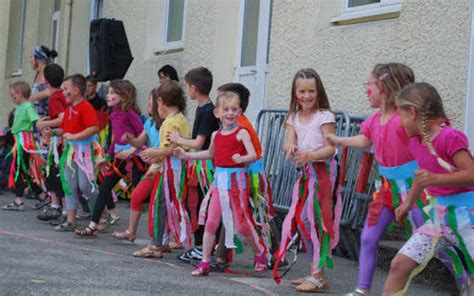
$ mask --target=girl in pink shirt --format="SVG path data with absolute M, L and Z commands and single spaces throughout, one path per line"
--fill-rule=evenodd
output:
M 474 263 L 474 164 L 468 145 L 466 136 L 461 132 L 450 127 L 444 111 L 441 99 L 435 88 L 426 83 L 416 83 L 404 89 L 397 100 L 400 112 L 400 120 L 408 135 L 412 137 L 409 141 L 408 148 L 419 164 L 420 170 L 416 170 L 413 185 L 406 200 L 395 212 L 397 219 L 402 220 L 413 204 L 417 197 L 425 188 L 432 197 L 430 201 L 430 218 L 409 240 L 400 250 L 392 262 L 390 272 L 386 282 L 383 295 L 403 295 L 408 288 L 408 281 L 410 274 L 417 274 L 439 250 L 446 250 L 446 246 L 456 246 L 462 253 L 471 278 L 469 282 L 473 283 Z M 465 285 L 465 290 L 461 291 L 462 295 L 474 295 L 474 284 L 469 287 Z M 462 273 L 463 265 L 459 260 L 453 260 L 458 274 Z
M 366 148 L 373 146 L 375 157 L 378 163 L 381 177 L 376 184 L 377 189 L 369 206 L 369 212 L 361 236 L 361 243 L 359 259 L 359 270 L 358 283 L 355 291 L 346 295 L 365 295 L 369 292 L 376 266 L 378 244 L 387 227 L 394 219 L 394 209 L 406 198 L 414 173 L 418 166 L 408 151 L 408 136 L 400 124 L 399 115 L 395 103 L 395 98 L 401 88 L 414 82 L 415 76 L 412 69 L 402 64 L 392 63 L 388 64 L 377 64 L 372 71 L 365 85 L 370 106 L 379 110 L 362 123 L 361 130 L 362 134 L 352 137 L 338 137 L 332 134 L 326 138 L 336 145 L 360 148 Z M 424 223 L 423 215 L 419 209 L 415 208 L 409 215 L 409 221 L 404 221 L 416 228 Z M 418 204 L 423 204 L 422 200 L 418 199 Z

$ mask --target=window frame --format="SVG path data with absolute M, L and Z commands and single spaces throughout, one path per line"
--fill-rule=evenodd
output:
M 169 18 L 170 2 L 171 0 L 165 0 L 163 23 L 162 46 L 161 50 L 166 50 L 180 49 L 184 48 L 185 43 L 186 23 L 187 14 L 188 0 L 184 0 L 183 12 L 182 29 L 181 40 L 177 41 L 169 42 L 167 41 L 168 33 Z
M 12 77 L 16 76 L 20 76 L 22 74 L 22 70 L 24 58 L 23 56 L 24 52 L 24 46 L 25 28 L 26 16 L 27 4 L 27 0 L 21 0 L 20 17 L 20 24 L 18 42 L 18 55 L 16 61 L 15 69 L 13 73 L 10 73 Z
M 52 15 L 51 28 L 51 49 L 53 49 L 56 51 L 58 51 L 59 47 L 59 37 L 60 23 L 60 19 L 61 11 L 60 10 L 58 11 L 53 11 Z M 55 22 L 56 20 L 56 31 L 53 37 Z
M 342 8 L 340 15 L 331 19 L 332 22 L 337 22 L 355 19 L 381 15 L 400 12 L 403 0 L 382 0 L 378 3 L 369 4 L 352 7 L 349 7 L 350 0 L 341 0 L 341 4 Z

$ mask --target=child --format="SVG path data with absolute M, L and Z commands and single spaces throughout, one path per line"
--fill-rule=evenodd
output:
M 136 239 L 136 234 L 143 207 L 143 204 L 152 191 L 155 183 L 154 180 L 157 173 L 149 169 L 149 171 L 132 192 L 130 204 L 130 212 L 129 225 L 127 230 L 122 232 L 116 232 L 112 233 L 112 236 L 118 239 L 124 239 L 132 242 Z M 146 143 L 147 139 L 149 143 L 146 147 L 153 148 L 158 148 L 160 145 L 160 138 L 159 129 L 161 125 L 161 120 L 158 114 L 158 89 L 154 88 L 151 92 L 148 98 L 147 105 L 147 110 L 150 116 L 150 118 L 144 123 L 144 129 L 140 135 L 136 138 L 126 132 L 123 137 L 126 142 L 136 148 L 141 148 Z
M 170 141 L 179 145 L 183 145 L 195 150 L 208 150 L 212 133 L 219 128 L 219 123 L 213 112 L 215 107 L 209 96 L 212 86 L 213 78 L 211 72 L 202 66 L 191 70 L 185 76 L 185 83 L 188 95 L 191 100 L 196 100 L 197 104 L 191 139 L 184 138 L 175 132 L 168 135 Z M 204 230 L 203 226 L 198 225 L 198 212 L 204 197 L 211 182 L 205 177 L 212 174 L 211 169 L 212 165 L 208 162 L 204 161 L 190 161 L 188 164 L 188 187 L 187 208 L 190 215 L 194 237 L 194 247 L 180 255 L 176 256 L 178 260 L 187 263 L 194 261 L 200 261 L 202 258 L 202 242 Z
M 369 212 L 361 236 L 361 246 L 359 258 L 359 274 L 357 287 L 351 295 L 365 295 L 369 292 L 376 266 L 377 256 L 377 246 L 388 225 L 393 221 L 395 208 L 406 198 L 414 173 L 418 166 L 408 151 L 408 137 L 400 122 L 399 115 L 395 103 L 395 99 L 400 89 L 414 82 L 415 76 L 413 70 L 405 65 L 397 63 L 377 64 L 370 74 L 366 86 L 368 99 L 372 108 L 381 109 L 363 122 L 361 128 L 362 135 L 346 138 L 332 136 L 326 137 L 329 141 L 337 145 L 347 146 L 359 148 L 367 148 L 373 145 L 375 157 L 379 165 L 381 181 L 377 183 L 377 190 L 369 206 Z M 424 215 L 418 206 L 412 210 L 409 217 L 404 226 L 409 227 L 414 230 L 424 223 Z M 426 199 L 419 197 L 417 205 L 422 207 L 426 203 Z M 399 194 L 391 194 L 395 191 Z
M 93 108 L 84 98 L 86 89 L 86 81 L 85 77 L 79 74 L 75 74 L 64 79 L 61 87 L 67 103 L 70 105 L 65 109 L 62 121 L 58 129 L 43 130 L 43 136 L 48 140 L 53 136 L 62 136 L 64 143 L 64 147 L 62 155 L 59 161 L 59 170 L 61 183 L 66 199 L 67 221 L 53 228 L 56 231 L 72 231 L 75 229 L 76 215 L 76 210 L 78 202 L 78 191 L 80 190 L 82 196 L 93 202 L 97 196 L 96 179 L 96 175 L 94 169 L 94 165 L 98 162 L 102 161 L 103 155 L 102 150 L 97 140 L 98 124 L 98 120 Z
M 11 131 L 14 137 L 15 143 L 10 153 L 13 155 L 10 171 L 9 182 L 8 184 L 10 188 L 14 188 L 14 192 L 16 196 L 14 202 L 2 207 L 3 210 L 24 211 L 24 206 L 22 198 L 25 190 L 28 186 L 38 194 L 44 194 L 39 186 L 44 187 L 44 182 L 42 174 L 42 169 L 44 162 L 38 153 L 40 152 L 37 147 L 33 134 L 34 126 L 39 117 L 35 110 L 33 105 L 28 100 L 31 93 L 31 87 L 25 82 L 21 81 L 10 84 L 10 96 L 13 102 L 17 106 L 14 112 L 14 119 Z
M 177 73 L 176 69 L 172 66 L 167 64 L 167 65 L 162 66 L 158 71 L 158 76 L 160 84 L 164 83 L 165 81 L 172 80 L 179 82 L 178 74 Z
M 173 149 L 176 147 L 168 140 L 166 135 L 171 132 L 175 131 L 184 137 L 189 137 L 191 133 L 189 125 L 183 113 L 186 107 L 186 102 L 182 91 L 177 82 L 172 80 L 163 82 L 157 90 L 158 100 L 158 113 L 160 118 L 164 119 L 159 131 L 160 139 L 160 148 L 147 148 L 141 153 L 141 157 L 146 161 L 154 163 L 150 166 L 149 174 L 156 172 L 155 181 L 155 187 L 152 192 L 150 203 L 151 218 L 148 222 L 152 224 L 152 242 L 146 247 L 133 253 L 134 257 L 147 257 L 162 258 L 165 246 L 163 244 L 165 234 L 165 230 L 174 238 L 176 242 L 182 243 L 187 247 L 191 247 L 191 225 L 185 208 L 184 201 L 186 190 L 185 182 L 186 178 L 184 171 L 184 163 L 173 155 Z
M 241 114 L 240 102 L 237 94 L 228 92 L 218 94 L 218 99 L 222 101 L 221 119 L 223 127 L 212 134 L 211 143 L 208 150 L 199 152 L 186 152 L 181 148 L 176 148 L 175 152 L 180 158 L 189 159 L 213 159 L 216 171 L 213 184 L 210 189 L 210 203 L 208 195 L 202 204 L 200 212 L 201 223 L 209 203 L 203 241 L 203 254 L 202 261 L 192 273 L 193 276 L 203 276 L 208 275 L 210 268 L 210 258 L 215 239 L 215 234 L 222 218 L 226 232 L 225 245 L 229 248 L 235 248 L 234 241 L 234 234 L 238 233 L 245 237 L 255 252 L 254 266 L 254 272 L 262 272 L 266 270 L 266 255 L 265 248 L 260 242 L 254 228 L 255 224 L 248 210 L 249 197 L 246 190 L 248 186 L 246 168 L 247 164 L 256 160 L 256 154 L 248 132 L 236 124 L 237 119 Z
M 58 137 L 52 137 L 49 146 L 49 152 L 47 157 L 46 172 L 46 186 L 51 198 L 51 206 L 42 211 L 37 217 L 39 220 L 46 221 L 57 219 L 61 216 L 61 201 L 64 196 L 59 176 L 59 160 L 62 154 L 62 139 Z M 60 88 L 64 78 L 64 70 L 59 64 L 51 64 L 45 67 L 44 72 L 45 79 L 51 94 L 48 105 L 48 109 L 49 119 L 45 118 L 37 122 L 36 127 L 40 132 L 44 129 L 58 128 L 62 121 L 67 104 L 66 100 Z
M 98 195 L 90 222 L 88 226 L 82 229 L 78 229 L 74 232 L 80 236 L 95 236 L 98 228 L 102 213 L 107 205 L 108 210 L 111 217 L 110 224 L 115 224 L 120 218 L 118 215 L 112 195 L 112 190 L 119 181 L 127 174 L 126 165 L 128 160 L 133 161 L 132 177 L 132 186 L 138 184 L 143 173 L 143 162 L 135 154 L 137 149 L 124 141 L 123 136 L 130 133 L 133 137 L 137 137 L 143 132 L 143 125 L 139 117 L 139 109 L 137 105 L 136 92 L 135 86 L 129 80 L 113 80 L 108 87 L 107 104 L 112 109 L 110 115 L 110 122 L 112 129 L 113 139 L 108 151 L 108 156 L 112 158 L 112 162 L 111 166 L 105 174 L 105 178 L 100 186 Z M 96 165 L 100 167 L 105 164 L 105 161 Z
M 272 196 L 270 185 L 263 168 L 262 153 L 262 147 L 256 131 L 252 125 L 244 114 L 247 108 L 249 102 L 250 92 L 243 84 L 237 83 L 226 83 L 218 88 L 218 92 L 233 92 L 239 95 L 240 102 L 240 106 L 242 110 L 242 115 L 237 119 L 237 123 L 249 132 L 251 140 L 256 152 L 257 160 L 249 165 L 249 170 L 251 190 L 251 206 L 254 220 L 257 224 L 258 233 L 268 251 L 270 248 L 270 224 L 275 215 L 275 211 L 273 207 Z M 218 247 L 216 251 L 216 264 L 212 267 L 220 271 L 227 266 L 228 255 L 225 245 L 225 232 L 222 228 L 219 238 Z M 216 111 L 220 109 L 220 102 L 216 102 Z M 274 245 L 278 245 L 277 241 Z
M 336 148 L 325 140 L 326 136 L 335 134 L 335 117 L 331 111 L 328 99 L 320 77 L 313 69 L 302 69 L 295 75 L 292 85 L 292 94 L 288 118 L 286 124 L 287 132 L 284 147 L 287 158 L 295 162 L 300 171 L 300 176 L 294 187 L 292 200 L 289 211 L 283 223 L 282 232 L 282 239 L 279 250 L 275 255 L 274 275 L 276 282 L 280 281 L 278 274 L 278 266 L 286 252 L 296 228 L 300 234 L 308 253 L 312 255 L 310 276 L 292 282 L 296 285 L 296 291 L 303 292 L 318 292 L 328 289 L 328 283 L 324 276 L 323 269 L 325 265 L 332 267 L 331 251 L 337 244 L 338 225 L 337 220 L 339 213 L 335 210 L 333 222 L 333 212 L 331 202 L 335 182 L 336 164 L 334 157 Z M 334 207 L 338 210 L 338 204 Z
M 474 268 L 474 168 L 474 163 L 468 146 L 467 137 L 461 132 L 451 127 L 444 111 L 441 99 L 435 88 L 426 83 L 415 83 L 402 90 L 397 100 L 397 105 L 400 111 L 400 121 L 410 138 L 407 146 L 421 168 L 415 172 L 415 180 L 407 198 L 396 211 L 396 218 L 402 220 L 414 203 L 419 195 L 425 188 L 432 197 L 430 201 L 432 208 L 430 212 L 430 219 L 421 227 L 417 231 L 400 250 L 392 262 L 391 269 L 386 282 L 383 295 L 404 295 L 408 287 L 407 282 L 410 274 L 416 269 L 415 273 L 421 271 L 430 259 L 447 245 L 456 246 L 462 253 L 471 277 L 471 288 L 462 295 L 473 295 L 474 289 L 472 284 Z M 462 270 L 463 265 L 460 261 L 458 271 Z

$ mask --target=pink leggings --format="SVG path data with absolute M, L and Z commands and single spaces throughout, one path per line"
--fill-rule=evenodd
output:
M 205 226 L 205 232 L 215 234 L 219 226 L 220 226 L 222 213 L 218 191 L 214 190 L 211 194 L 210 201 L 207 218 Z M 234 226 L 237 233 L 241 234 L 242 236 L 247 237 L 251 235 L 251 230 L 246 222 L 245 217 L 241 211 L 235 210 L 236 208 L 231 200 L 232 215 L 234 222 Z M 238 190 L 228 190 L 229 194 L 229 199 L 232 200 L 232 194 L 239 194 Z
M 143 178 L 133 191 L 130 204 L 131 210 L 136 211 L 142 211 L 144 201 L 150 196 L 152 190 L 155 183 L 155 178 Z

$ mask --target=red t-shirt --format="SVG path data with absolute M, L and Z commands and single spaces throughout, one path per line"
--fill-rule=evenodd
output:
M 70 105 L 66 108 L 62 122 L 59 128 L 63 129 L 64 133 L 68 133 L 75 134 L 80 132 L 92 126 L 98 126 L 98 120 L 96 112 L 92 105 L 86 100 L 83 100 L 75 105 Z
M 48 108 L 48 114 L 51 120 L 52 119 L 56 119 L 59 115 L 60 113 L 64 112 L 64 111 L 68 105 L 63 94 L 61 90 L 55 90 L 51 95 L 49 99 Z

